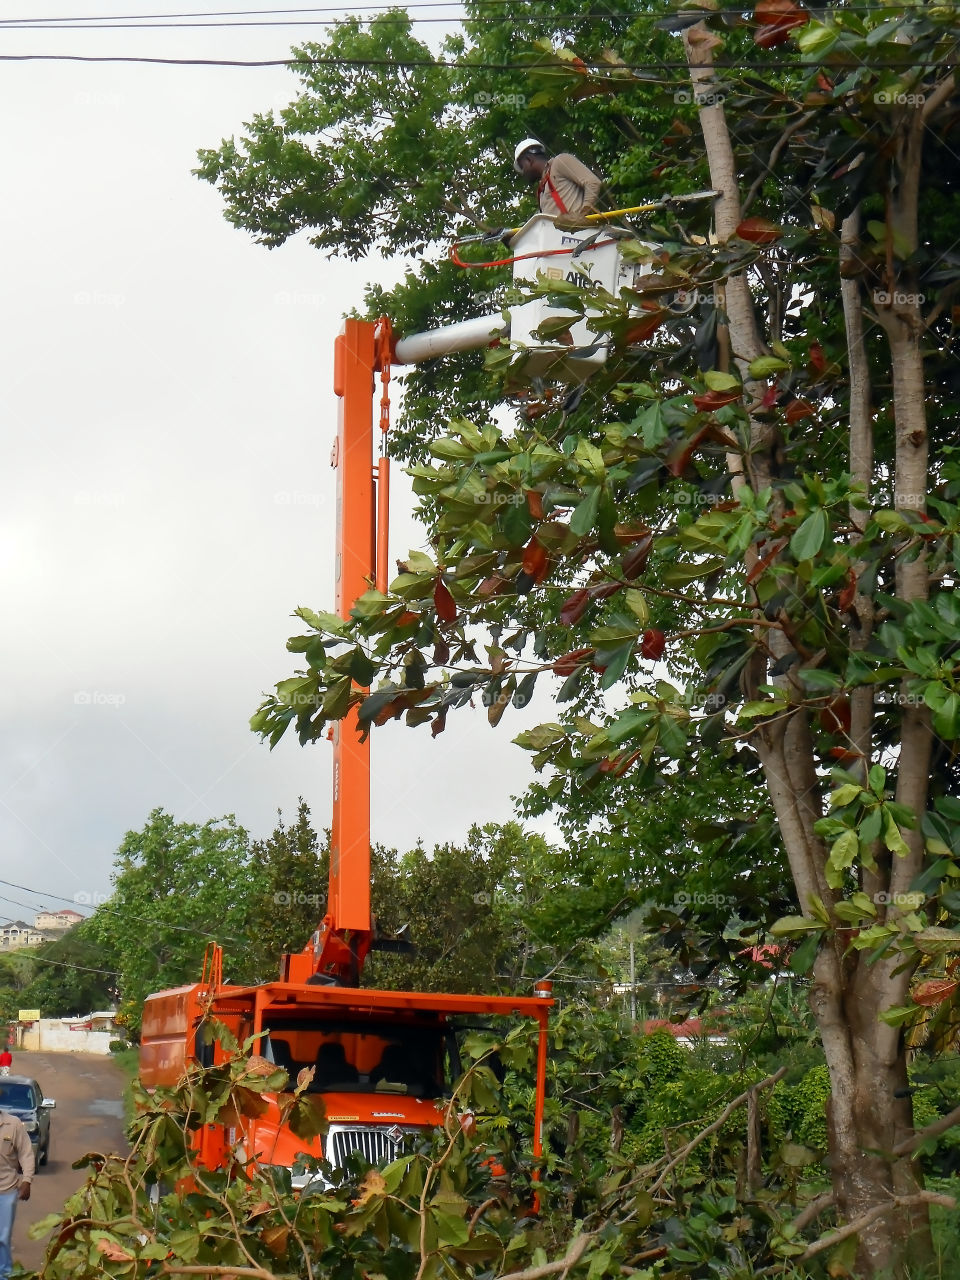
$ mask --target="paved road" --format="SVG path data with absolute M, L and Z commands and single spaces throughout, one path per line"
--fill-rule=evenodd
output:
M 14 1055 L 14 1072 L 31 1076 L 39 1082 L 46 1096 L 55 1098 L 57 1105 L 52 1114 L 50 1154 L 47 1165 L 39 1168 L 34 1181 L 30 1200 L 18 1207 L 14 1233 L 14 1258 L 28 1268 L 40 1268 L 47 1240 L 31 1241 L 26 1234 L 29 1225 L 47 1214 L 61 1209 L 65 1201 L 84 1181 L 85 1171 L 73 1169 L 71 1163 L 89 1151 L 125 1151 L 123 1096 L 126 1080 L 124 1073 L 107 1057 L 80 1054 L 32 1053 L 18 1050 Z

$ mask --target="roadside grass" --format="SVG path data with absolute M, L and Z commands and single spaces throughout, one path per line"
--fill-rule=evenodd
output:
M 132 1092 L 132 1084 L 139 1071 L 139 1051 L 137 1047 L 133 1046 L 111 1052 L 111 1059 L 121 1070 L 127 1078 L 123 1094 L 126 1123 L 130 1123 L 134 1117 L 134 1106 Z

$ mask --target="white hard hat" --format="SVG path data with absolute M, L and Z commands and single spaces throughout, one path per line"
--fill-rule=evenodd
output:
M 534 148 L 540 151 L 545 152 L 544 144 L 536 138 L 526 138 L 517 144 L 514 154 L 514 167 L 517 172 L 521 172 L 519 164 L 519 160 L 522 154 L 527 151 Z

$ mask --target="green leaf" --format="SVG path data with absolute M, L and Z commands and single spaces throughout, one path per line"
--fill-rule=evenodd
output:
M 791 552 L 798 561 L 809 560 L 821 550 L 829 534 L 829 523 L 827 512 L 822 508 L 818 508 L 803 521 L 791 538 L 790 545 Z
M 703 379 L 708 389 L 719 392 L 739 389 L 742 384 L 738 378 L 730 374 L 714 370 L 704 372 Z
M 589 479 L 601 486 L 606 474 L 602 451 L 587 439 L 581 438 L 576 445 L 573 456 L 575 460 Z
M 826 872 L 827 882 L 831 888 L 838 889 L 843 885 L 845 879 L 844 872 L 851 867 L 859 851 L 859 840 L 855 830 L 847 830 L 831 847 L 827 861 Z
M 335 614 L 327 612 L 315 612 L 306 607 L 300 606 L 293 612 L 316 631 L 344 636 L 349 633 L 349 623 Z
M 960 694 L 950 691 L 942 702 L 938 710 L 933 713 L 932 722 L 934 732 L 943 739 L 949 742 L 955 741 L 960 735 Z
M 578 505 L 571 516 L 569 523 L 571 531 L 579 536 L 583 536 L 593 531 L 596 523 L 602 492 L 599 486 L 590 490 Z
M 815 22 L 811 22 L 797 35 L 797 42 L 802 52 L 810 62 L 818 62 L 829 52 L 840 37 L 840 30 L 835 26 L 821 25 Z
M 626 589 L 623 598 L 628 608 L 632 611 L 639 621 L 642 627 L 646 627 L 650 619 L 650 611 L 644 594 L 636 589 Z
M 883 812 L 883 840 L 886 847 L 898 856 L 908 856 L 910 851 L 904 839 L 892 814 L 885 808 Z
M 817 920 L 812 918 L 799 916 L 788 916 L 780 919 L 773 923 L 770 928 L 771 934 L 776 937 L 786 937 L 804 934 L 813 931 L 822 931 L 823 925 Z
M 831 808 L 837 808 L 845 806 L 855 799 L 861 792 L 860 786 L 856 784 L 846 784 L 830 794 L 830 804 Z
M 753 379 L 764 379 L 790 368 L 789 363 L 775 356 L 762 356 L 751 362 L 748 368 L 749 376 Z

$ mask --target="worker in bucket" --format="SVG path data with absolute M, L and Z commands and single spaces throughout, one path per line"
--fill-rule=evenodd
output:
M 573 226 L 580 223 L 586 214 L 596 212 L 596 203 L 602 184 L 602 180 L 573 155 L 563 152 L 549 159 L 544 145 L 535 138 L 526 138 L 516 145 L 513 168 L 530 184 L 536 184 L 540 212 Z

